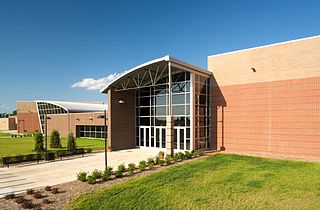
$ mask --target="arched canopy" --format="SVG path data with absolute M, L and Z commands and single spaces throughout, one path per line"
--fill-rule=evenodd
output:
M 118 78 L 113 81 L 100 91 L 103 93 L 107 93 L 109 89 L 113 89 L 117 91 L 123 90 L 127 90 L 140 88 L 155 84 L 164 77 L 168 75 L 168 63 L 170 62 L 172 69 L 176 71 L 182 70 L 192 72 L 197 72 L 198 74 L 211 75 L 211 72 L 205 70 L 190 64 L 184 62 L 168 55 L 157 59 L 155 59 L 137 66 L 129 70 L 124 73 Z

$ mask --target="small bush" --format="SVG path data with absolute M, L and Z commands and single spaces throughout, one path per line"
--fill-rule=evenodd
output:
M 51 201 L 47 199 L 43 199 L 42 203 L 45 204 L 50 204 L 51 202 Z
M 11 199 L 13 199 L 17 196 L 13 193 L 10 193 L 6 195 L 5 196 L 4 198 L 8 200 Z
M 50 147 L 53 148 L 61 148 L 61 141 L 59 132 L 57 130 L 53 130 L 50 137 Z
M 117 169 L 114 173 L 115 177 L 118 177 L 116 178 L 121 177 L 122 177 L 124 172 L 125 172 L 126 169 L 124 164 L 120 164 Z
M 59 193 L 59 189 L 57 188 L 52 188 L 51 191 L 52 194 L 58 194 Z
M 45 191 L 51 191 L 52 190 L 51 186 L 47 186 L 43 189 L 45 189 Z
M 160 159 L 157 155 L 154 160 L 154 164 L 157 165 L 159 164 Z
M 140 171 L 144 171 L 146 167 L 146 161 L 140 161 L 139 163 L 139 167 Z
M 92 176 L 91 175 L 87 176 L 87 183 L 90 184 L 95 184 L 96 183 L 96 179 Z
M 67 138 L 67 149 L 70 150 L 76 149 L 76 140 L 73 134 L 74 133 L 70 133 Z
M 21 202 L 21 207 L 25 209 L 31 209 L 33 206 L 32 202 L 28 200 L 25 200 L 22 204 Z
M 83 182 L 85 182 L 87 179 L 87 172 L 79 171 L 81 172 L 77 173 L 77 180 L 79 180 Z
M 36 192 L 32 189 L 27 189 L 26 193 L 29 195 L 31 195 L 35 193 Z
M 38 153 L 43 152 L 44 150 L 44 144 L 43 135 L 41 133 L 37 132 L 35 132 L 34 137 L 34 151 Z
M 110 179 L 112 174 L 112 170 L 113 170 L 111 167 L 107 167 L 103 173 L 102 178 L 103 181 L 106 181 Z
M 192 158 L 192 154 L 188 151 L 186 151 L 185 154 L 185 159 L 191 159 Z
M 26 199 L 22 197 L 19 197 L 15 199 L 15 201 L 17 204 L 21 204 L 21 203 L 25 202 Z
M 154 165 L 154 159 L 150 157 L 150 158 L 147 159 L 147 165 L 149 166 L 150 165 Z
M 165 161 L 167 165 L 171 164 L 171 158 L 168 154 L 165 159 Z
M 179 160 L 183 160 L 184 158 L 184 154 L 182 152 L 178 152 L 177 155 Z
M 91 174 L 92 177 L 93 175 L 93 178 L 98 179 L 102 178 L 103 174 L 103 172 L 96 169 L 95 168 Z
M 204 152 L 200 151 L 193 151 L 192 154 L 193 156 L 198 157 L 199 156 L 203 156 L 204 154 Z
M 118 171 L 125 172 L 126 170 L 126 168 L 124 164 L 125 163 L 121 164 L 120 164 L 117 169 Z
M 129 165 L 128 163 L 128 170 L 129 174 L 133 174 L 134 171 L 136 166 L 135 165 L 134 163 L 130 163 Z
M 38 193 L 33 194 L 33 197 L 37 199 L 43 198 L 43 196 L 40 192 L 36 192 Z
M 159 163 L 162 167 L 165 163 L 165 160 L 161 159 L 160 158 Z
M 178 159 L 178 154 L 176 152 L 173 157 L 173 161 L 176 162 L 178 162 L 179 158 Z

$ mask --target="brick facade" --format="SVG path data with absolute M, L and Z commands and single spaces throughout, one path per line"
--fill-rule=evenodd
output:
M 135 90 L 118 91 L 110 90 L 108 92 L 108 116 L 109 122 L 108 143 L 110 147 L 114 150 L 128 149 L 135 148 L 135 121 L 136 123 L 135 116 Z M 123 100 L 125 103 L 119 103 L 119 100 Z
M 216 137 L 218 149 L 223 145 L 228 152 L 252 154 L 282 157 L 288 157 L 308 159 L 320 159 L 320 38 L 315 38 L 249 50 L 236 52 L 219 56 L 209 57 L 208 62 L 209 69 L 214 73 L 219 85 L 212 92 L 212 105 L 225 103 L 225 106 L 221 106 L 215 114 L 217 127 L 213 131 L 212 135 Z M 257 72 L 253 72 L 251 68 L 255 68 Z M 214 96 L 223 93 L 218 97 Z

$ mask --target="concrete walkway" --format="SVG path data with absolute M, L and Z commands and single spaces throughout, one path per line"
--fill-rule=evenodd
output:
M 59 184 L 75 180 L 76 178 L 76 173 L 81 170 L 90 172 L 95 169 L 104 170 L 104 152 L 100 153 L 95 153 L 89 154 L 84 157 L 77 157 L 72 159 L 68 159 L 53 162 L 28 165 L 22 165 L 10 166 L 10 168 L 0 168 L 0 197 L 2 197 L 6 194 L 12 192 L 22 192 L 27 189 L 52 185 Z M 159 150 L 141 149 L 132 149 L 128 150 L 124 150 L 108 153 L 108 166 L 115 168 L 122 163 L 128 164 L 129 163 L 137 163 L 142 160 L 145 160 L 149 157 L 153 157 L 158 154 Z

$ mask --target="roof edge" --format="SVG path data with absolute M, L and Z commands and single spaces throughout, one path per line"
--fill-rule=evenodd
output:
M 276 46 L 289 43 L 300 41 L 312 39 L 316 38 L 320 38 L 320 35 L 317 35 L 313 36 L 307 37 L 295 39 L 281 42 L 279 42 L 271 44 L 263 45 L 255 47 L 248 48 L 237 50 L 227 52 L 216 54 L 211 55 L 207 56 L 207 58 L 216 57 L 231 54 L 239 52 L 243 52 L 251 50 L 259 49 L 267 47 Z

